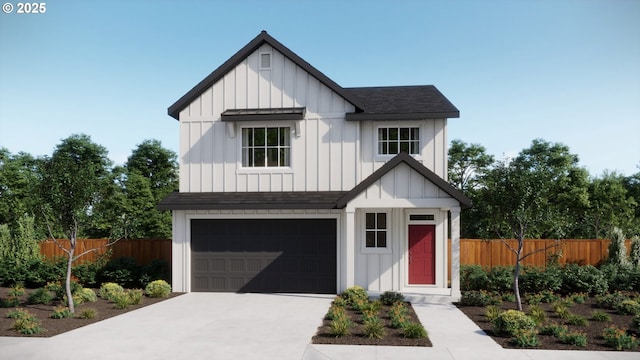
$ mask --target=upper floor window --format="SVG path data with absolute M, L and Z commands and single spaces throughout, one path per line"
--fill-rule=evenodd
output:
M 420 144 L 419 127 L 382 127 L 378 129 L 378 155 L 385 155 L 396 154 L 403 152 L 413 155 L 419 154 L 420 148 Z
M 290 127 L 255 127 L 253 128 L 242 128 L 242 162 L 243 167 L 290 167 Z

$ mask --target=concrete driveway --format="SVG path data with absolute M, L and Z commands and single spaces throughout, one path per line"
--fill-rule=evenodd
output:
M 50 338 L 0 338 L 0 359 L 42 360 L 107 359 L 169 359 L 173 360 L 190 359 L 301 359 L 307 346 L 331 303 L 333 296 L 319 295 L 204 293 L 188 293 L 175 298 Z
M 324 295 L 203 293 L 190 293 L 50 338 L 16 338 L 0 337 L 0 359 L 43 360 L 88 360 L 141 359 L 196 360 L 200 359 L 355 360 L 423 360 L 493 360 L 497 359 L 528 360 L 638 360 L 638 352 L 614 352 L 525 350 L 503 349 L 454 306 L 449 297 L 409 297 L 418 316 L 427 329 L 434 346 L 430 348 L 416 347 L 354 346 L 314 345 L 309 343 L 334 296 Z

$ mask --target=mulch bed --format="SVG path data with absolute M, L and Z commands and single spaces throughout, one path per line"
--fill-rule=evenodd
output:
M 165 300 L 169 298 L 157 298 L 144 297 L 141 304 L 131 306 L 127 309 L 116 309 L 114 303 L 108 301 L 100 298 L 95 302 L 90 302 L 75 306 L 76 314 L 78 314 L 84 309 L 91 308 L 96 310 L 96 316 L 92 319 L 82 319 L 74 318 L 52 319 L 50 316 L 55 308 L 61 305 L 60 301 L 54 300 L 51 305 L 31 305 L 26 302 L 29 295 L 35 289 L 25 289 L 25 294 L 19 297 L 21 303 L 18 307 L 6 308 L 0 308 L 0 336 L 21 337 L 50 337 L 94 323 Z M 22 308 L 27 310 L 40 320 L 40 325 L 45 331 L 41 333 L 30 335 L 24 335 L 12 329 L 14 320 L 6 317 L 7 313 L 17 308 Z M 0 298 L 7 299 L 10 288 L 0 287 Z M 173 293 L 168 297 L 170 298 L 181 295 L 183 293 Z M 97 295 L 97 289 L 94 289 Z
M 621 328 L 629 329 L 633 316 L 629 315 L 620 315 L 612 310 L 602 309 L 596 306 L 594 298 L 589 298 L 582 304 L 575 304 L 568 308 L 570 312 L 576 314 L 586 317 L 589 321 L 588 326 L 577 326 L 566 324 L 566 322 L 555 314 L 550 304 L 539 304 L 546 311 L 547 319 L 556 323 L 567 325 L 570 331 L 580 331 L 585 333 L 587 338 L 587 346 L 581 347 L 561 343 L 556 337 L 539 334 L 538 337 L 540 344 L 536 349 L 562 350 L 612 351 L 616 350 L 606 345 L 601 335 L 604 328 L 615 325 Z M 463 306 L 458 305 L 458 308 L 496 342 L 504 348 L 518 348 L 509 342 L 509 338 L 497 335 L 492 329 L 492 324 L 489 322 L 484 314 L 486 308 L 482 307 Z M 605 322 L 599 322 L 591 320 L 591 313 L 596 310 L 607 312 L 611 317 L 611 321 Z M 504 302 L 500 305 L 502 309 L 516 309 L 515 302 Z M 526 313 L 528 309 L 528 305 L 523 304 L 523 309 Z M 640 348 L 633 351 L 639 352 Z
M 432 345 L 428 337 L 420 339 L 405 338 L 402 333 L 402 329 L 395 329 L 391 327 L 389 318 L 387 315 L 390 307 L 383 305 L 379 311 L 378 315 L 385 325 L 385 336 L 381 339 L 370 339 L 364 335 L 364 327 L 361 313 L 352 309 L 347 308 L 347 314 L 354 325 L 350 328 L 350 334 L 345 336 L 337 337 L 329 333 L 331 321 L 324 319 L 315 336 L 312 337 L 312 344 L 356 345 L 400 346 L 412 346 L 431 347 Z M 420 323 L 418 318 L 410 303 L 406 303 L 408 311 L 407 317 L 410 321 Z

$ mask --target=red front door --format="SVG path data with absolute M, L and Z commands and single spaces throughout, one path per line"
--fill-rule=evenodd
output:
M 435 225 L 409 225 L 409 284 L 435 284 Z

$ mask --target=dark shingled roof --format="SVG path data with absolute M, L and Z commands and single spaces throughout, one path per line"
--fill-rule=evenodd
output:
M 364 87 L 354 88 L 343 88 L 264 31 L 260 34 L 194 87 L 168 108 L 168 115 L 179 121 L 179 113 L 204 92 L 225 76 L 231 70 L 264 44 L 268 44 L 288 58 L 333 91 L 341 96 L 355 107 L 355 112 L 346 114 L 346 120 L 415 120 L 459 117 L 459 110 L 433 85 L 419 86 Z
M 364 104 L 364 112 L 346 114 L 346 120 L 411 120 L 445 118 L 459 118 L 459 111 L 434 85 L 425 85 L 423 86 L 404 86 L 378 87 L 344 88 L 347 92 L 362 100 Z
M 158 210 L 203 210 L 224 209 L 228 210 L 235 209 L 342 209 L 352 200 L 395 167 L 402 163 L 406 164 L 458 201 L 463 208 L 471 207 L 472 203 L 470 199 L 426 167 L 409 155 L 403 152 L 394 157 L 356 186 L 351 191 L 286 192 L 174 192 L 165 197 L 158 205 Z
M 158 205 L 158 210 L 187 210 L 236 209 L 333 209 L 338 200 L 347 192 L 339 191 L 322 191 L 318 192 L 205 192 L 201 193 L 191 192 L 174 192 L 165 197 Z

